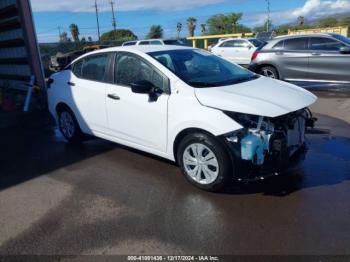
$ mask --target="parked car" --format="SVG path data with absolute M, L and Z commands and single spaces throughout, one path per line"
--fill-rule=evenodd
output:
M 97 50 L 103 49 L 108 47 L 110 46 L 102 45 L 91 45 L 93 46 L 88 46 L 83 48 L 83 50 L 73 51 L 74 52 L 65 53 L 65 54 L 60 52 L 55 55 L 57 56 L 53 56 L 51 57 L 50 66 L 50 70 L 53 71 L 59 71 L 63 69 L 74 60 L 80 56 L 86 53 L 88 53 Z
M 236 39 L 229 38 L 231 39 L 220 40 L 215 46 L 211 48 L 211 52 L 232 62 L 243 65 L 249 65 L 251 60 L 252 55 L 256 49 L 264 44 L 264 42 L 254 38 L 246 39 L 242 38 Z
M 186 45 L 183 41 L 176 39 L 149 39 L 145 40 L 131 41 L 125 42 L 121 45 L 123 46 L 127 46 L 142 45 L 173 45 L 186 46 Z
M 252 54 L 252 60 L 249 69 L 260 74 L 273 78 L 291 81 L 333 82 L 339 82 L 350 83 L 350 39 L 341 35 L 328 33 L 330 34 L 315 34 L 278 37 L 270 41 L 265 45 Z
M 307 107 L 315 102 L 317 98 L 307 91 L 291 84 L 260 76 L 204 50 L 175 46 L 136 46 L 132 47 L 118 47 L 92 52 L 77 59 L 65 70 L 50 76 L 48 91 L 49 110 L 57 121 L 59 129 L 65 138 L 72 143 L 81 142 L 86 134 L 96 136 L 165 158 L 178 163 L 189 182 L 202 189 L 210 191 L 218 191 L 236 179 L 251 179 L 264 176 L 263 170 L 271 166 L 271 172 L 281 169 L 283 164 L 304 144 L 305 128 L 312 124 L 313 120 Z

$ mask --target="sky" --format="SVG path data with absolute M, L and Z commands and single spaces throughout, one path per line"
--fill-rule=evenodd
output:
M 114 0 L 115 4 L 115 13 L 117 21 L 117 28 L 122 29 L 130 29 L 141 39 L 145 37 L 151 25 L 161 25 L 164 30 L 164 37 L 169 38 L 175 37 L 176 33 L 176 24 L 181 21 L 184 26 L 181 34 L 184 38 L 188 33 L 186 27 L 186 19 L 191 16 L 198 19 L 198 24 L 206 23 L 207 19 L 211 16 L 217 14 L 225 14 L 233 12 L 243 12 L 243 17 L 241 23 L 253 27 L 263 24 L 267 17 L 267 0 Z M 39 42 L 57 42 L 59 33 L 65 31 L 69 34 L 69 24 L 76 23 L 79 27 L 81 37 L 92 37 L 95 41 L 97 38 L 97 28 L 94 4 L 94 0 L 31 0 L 32 7 L 34 14 L 34 19 Z M 300 15 L 304 16 L 306 19 L 311 20 L 325 16 L 347 12 L 350 12 L 350 0 L 270 0 L 271 17 L 273 25 L 295 22 Z M 101 33 L 112 30 L 112 16 L 110 0 L 97 0 L 99 11 Z M 197 34 L 200 34 L 200 27 L 198 26 Z

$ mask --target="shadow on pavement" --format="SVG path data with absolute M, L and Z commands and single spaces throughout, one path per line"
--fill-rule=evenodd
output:
M 71 145 L 67 143 L 56 129 L 44 119 L 38 119 L 44 124 L 35 126 L 27 125 L 18 127 L 0 129 L 0 190 L 7 188 L 34 178 L 60 168 L 68 166 L 72 164 L 94 156 L 113 149 L 117 145 L 104 141 L 90 141 L 81 145 Z

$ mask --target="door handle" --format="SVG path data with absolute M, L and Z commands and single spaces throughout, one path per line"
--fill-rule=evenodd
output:
M 318 53 L 314 52 L 315 53 L 311 53 L 311 55 L 316 56 L 320 56 L 321 54 L 322 53 Z
M 107 94 L 108 98 L 115 100 L 120 100 L 120 97 L 115 94 L 108 94 L 108 96 Z
M 75 83 L 74 83 L 70 81 L 68 81 L 67 84 L 71 86 L 75 86 Z
M 284 52 L 276 52 L 276 55 L 284 55 Z

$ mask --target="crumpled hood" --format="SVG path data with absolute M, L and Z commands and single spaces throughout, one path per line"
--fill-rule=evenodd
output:
M 206 88 L 196 88 L 195 91 L 196 96 L 200 103 L 206 106 L 216 108 L 221 110 L 270 117 L 275 117 L 299 110 L 309 106 L 317 100 L 316 96 L 306 90 L 291 84 L 266 77 L 259 77 L 258 79 L 238 84 L 230 85 L 230 86 Z

